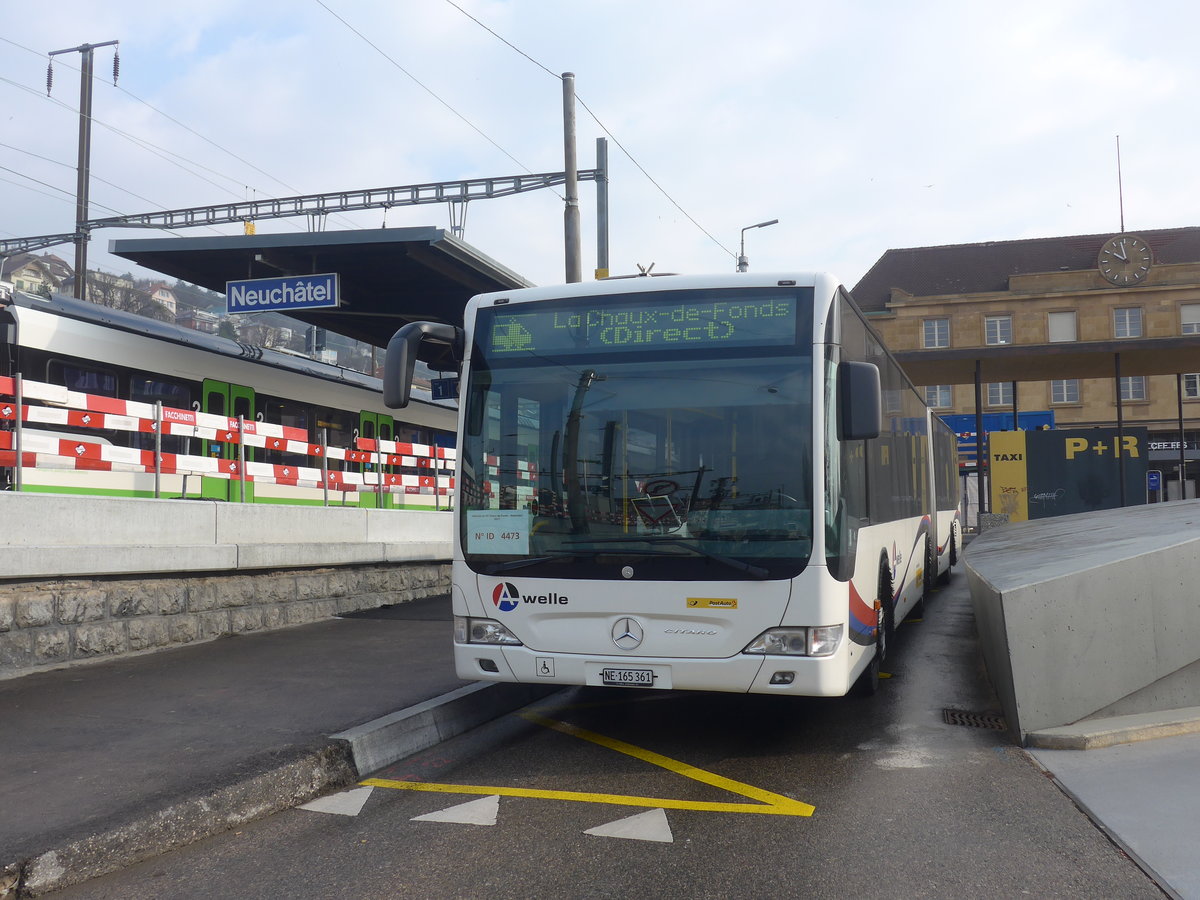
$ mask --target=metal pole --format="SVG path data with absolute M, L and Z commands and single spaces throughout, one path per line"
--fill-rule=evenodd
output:
M 85 224 L 89 218 L 90 151 L 91 131 L 93 52 L 92 46 L 85 46 L 81 53 L 80 119 L 77 176 L 77 196 L 74 297 L 78 299 L 86 299 L 88 233 Z
M 163 421 L 161 401 L 155 401 L 155 408 L 154 464 L 154 497 L 159 500 L 161 493 L 160 486 L 161 478 L 162 458 L 161 445 L 162 437 L 161 433 Z
M 1125 464 L 1122 449 L 1124 432 L 1123 427 L 1123 400 L 1121 392 L 1121 364 L 1120 353 L 1116 353 L 1114 357 L 1115 363 L 1115 377 L 1117 404 L 1117 445 L 1114 449 L 1117 457 L 1118 467 L 1120 506 L 1126 506 Z
M 381 439 L 376 435 L 376 462 L 378 486 L 377 495 L 377 508 L 384 508 L 385 485 L 384 483 L 383 456 L 381 446 Z
M 245 417 L 242 415 L 238 415 L 238 426 L 239 430 L 238 439 L 239 485 L 239 502 L 244 503 L 245 499 L 246 471 L 245 466 L 245 446 L 244 441 L 245 427 Z
M 1183 375 L 1177 372 L 1177 393 L 1179 436 L 1179 474 L 1180 500 L 1186 499 L 1186 439 L 1184 427 L 1183 380 Z
M 576 283 L 582 280 L 578 183 L 576 148 L 574 73 L 567 72 L 562 74 L 563 88 L 563 97 L 565 180 L 564 235 L 565 249 L 565 282 Z
M 80 118 L 77 175 L 77 201 L 75 247 L 75 277 L 74 296 L 78 299 L 86 299 L 87 257 L 89 207 L 90 159 L 93 59 L 93 52 L 95 48 L 118 45 L 118 41 L 110 41 L 98 44 L 83 44 L 77 47 L 50 52 L 49 57 L 65 53 L 77 52 L 81 54 Z M 49 94 L 50 85 L 48 72 L 47 90 Z M 114 65 L 114 83 L 116 76 L 116 70 Z
M 985 459 L 984 454 L 984 439 L 982 417 L 982 397 L 981 362 L 976 359 L 975 368 L 974 387 L 975 395 L 976 455 L 977 493 L 977 533 L 981 532 L 981 515 L 987 508 L 986 494 L 984 488 L 983 471 Z
M 15 455 L 14 464 L 14 489 L 18 492 L 22 491 L 23 485 L 22 471 L 23 461 L 22 457 L 23 445 L 22 437 L 23 433 L 23 380 L 19 371 L 15 376 L 15 404 L 14 445 Z
M 323 506 L 328 507 L 329 503 L 328 480 L 328 468 L 327 453 L 328 449 L 327 438 L 327 428 L 321 428 L 319 432 L 320 440 L 320 444 L 322 448 L 321 457 L 322 486 L 323 492 Z
M 1011 383 L 1013 399 L 1013 431 L 1020 431 L 1018 408 L 1018 381 L 1014 381 Z
M 597 174 L 596 179 L 597 201 L 597 265 L 595 279 L 609 278 L 609 202 L 608 153 L 607 138 L 599 137 L 596 141 L 596 164 Z

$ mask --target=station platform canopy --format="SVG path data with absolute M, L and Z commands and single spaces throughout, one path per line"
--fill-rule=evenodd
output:
M 289 317 L 383 348 L 396 330 L 410 321 L 435 321 L 462 326 L 466 301 L 476 293 L 530 287 L 533 283 L 448 232 L 433 226 L 405 228 L 187 238 L 124 239 L 109 241 L 110 252 L 147 269 L 224 294 L 227 281 L 299 275 L 338 273 L 342 303 L 337 309 L 288 310 Z

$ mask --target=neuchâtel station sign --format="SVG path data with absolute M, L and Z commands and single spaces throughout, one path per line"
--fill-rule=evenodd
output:
M 1116 428 L 1071 429 L 1036 431 L 993 432 L 988 436 L 992 511 L 1008 515 L 1011 522 L 1121 507 L 1121 473 L 1124 472 L 1125 494 L 1133 502 L 1144 502 L 1147 480 L 1147 429 L 1134 427 L 1119 435 Z
M 254 279 L 226 282 L 227 313 L 234 314 L 261 312 L 282 312 L 319 308 L 333 308 L 339 306 L 340 300 L 339 278 L 337 273 Z

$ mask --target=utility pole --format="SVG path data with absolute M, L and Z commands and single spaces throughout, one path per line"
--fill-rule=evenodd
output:
M 576 155 L 575 101 L 574 74 L 569 72 L 562 74 L 563 92 L 565 179 L 564 235 L 565 249 L 565 282 L 578 284 L 582 279 L 579 199 L 578 194 L 578 175 Z
M 94 49 L 107 46 L 116 46 L 119 42 L 115 40 L 96 44 L 83 44 L 76 47 L 49 52 L 50 57 L 66 53 L 79 52 L 81 56 L 80 120 L 77 177 L 77 203 L 75 245 L 75 270 L 74 297 L 84 300 L 87 275 L 87 253 L 89 208 L 90 157 L 92 92 L 93 54 Z M 119 55 L 114 53 L 113 79 L 115 85 L 119 69 Z M 47 90 L 48 96 L 52 85 L 52 60 L 47 70 Z

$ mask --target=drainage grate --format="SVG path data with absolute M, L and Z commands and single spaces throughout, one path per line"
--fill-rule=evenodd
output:
M 994 713 L 979 713 L 954 709 L 943 709 L 943 719 L 946 724 L 1004 731 L 1008 729 L 1004 716 Z

